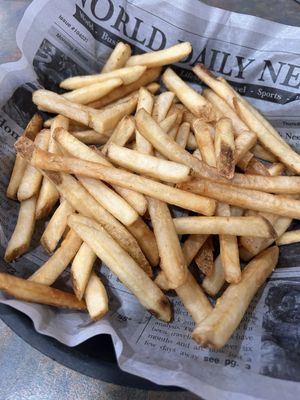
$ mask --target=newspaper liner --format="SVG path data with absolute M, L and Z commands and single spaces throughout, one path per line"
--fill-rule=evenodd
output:
M 13 144 L 34 112 L 31 97 L 32 91 L 39 87 L 57 90 L 57 83 L 67 76 L 97 72 L 117 41 L 121 39 L 133 45 L 135 53 L 163 48 L 180 41 L 190 41 L 193 45 L 193 56 L 176 66 L 176 70 L 187 80 L 193 80 L 190 70 L 191 63 L 203 62 L 213 71 L 231 81 L 240 92 L 249 97 L 252 103 L 262 109 L 282 135 L 296 150 L 300 149 L 299 119 L 300 79 L 299 53 L 300 41 L 300 29 L 226 11 L 207 6 L 195 0 L 171 1 L 79 0 L 75 1 L 35 0 L 28 8 L 17 30 L 17 42 L 23 57 L 17 62 L 0 66 L 0 149 L 1 203 L 0 244 L 1 256 L 14 227 L 18 210 L 18 203 L 6 199 L 5 192 L 14 158 Z M 279 267 L 252 303 L 240 326 L 223 350 L 214 351 L 202 348 L 190 339 L 194 324 L 177 297 L 171 297 L 175 311 L 175 321 L 170 325 L 152 318 L 110 271 L 103 264 L 100 269 L 110 297 L 110 313 L 103 320 L 92 323 L 87 314 L 56 309 L 9 299 L 0 293 L 0 301 L 21 311 L 31 318 L 37 331 L 55 338 L 68 346 L 74 346 L 98 334 L 107 333 L 112 336 L 120 368 L 159 384 L 180 386 L 206 399 L 296 399 L 300 394 L 300 347 L 299 343 L 300 321 L 300 270 L 298 252 L 299 244 L 281 247 Z M 10 265 L 5 264 L 1 257 L 0 270 L 24 277 L 28 276 L 48 257 L 38 244 L 43 227 L 42 221 L 38 226 L 31 252 Z M 64 272 L 57 285 L 68 283 L 68 272 Z

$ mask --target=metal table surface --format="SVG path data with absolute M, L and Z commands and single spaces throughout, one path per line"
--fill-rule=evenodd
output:
M 0 319 L 0 400 L 55 400 L 63 398 L 67 400 L 72 399 L 114 399 L 165 400 L 169 399 L 176 400 L 191 400 L 197 398 L 193 395 L 185 392 L 164 392 L 140 390 L 107 383 L 98 379 L 94 379 L 63 366 L 44 355 L 29 345 L 16 334 Z M 249 1 L 237 0 L 204 0 L 205 3 L 234 11 L 247 13 L 291 25 L 300 26 L 300 5 L 294 0 L 253 0 Z M 15 34 L 17 26 L 26 8 L 30 4 L 31 0 L 0 0 L 0 63 L 16 60 L 21 56 L 15 42 Z

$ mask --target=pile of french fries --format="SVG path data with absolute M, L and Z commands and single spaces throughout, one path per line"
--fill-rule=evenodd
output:
M 202 65 L 196 65 L 192 72 L 208 87 L 200 94 L 187 84 L 168 66 L 161 75 L 163 66 L 178 62 L 188 56 L 192 49 L 188 42 L 160 51 L 133 56 L 129 45 L 119 42 L 99 74 L 71 77 L 59 83 L 66 92 L 62 95 L 46 90 L 33 92 L 33 101 L 41 111 L 52 113 L 54 117 L 45 121 L 38 115 L 34 116 L 15 145 L 16 159 L 7 191 L 8 198 L 20 201 L 19 215 L 15 229 L 6 249 L 5 260 L 11 262 L 29 250 L 36 220 L 49 219 L 40 242 L 51 257 L 26 280 L 0 273 L 0 289 L 21 300 L 88 311 L 93 321 L 102 317 L 108 312 L 108 297 L 100 276 L 93 268 L 97 258 L 103 261 L 149 312 L 166 323 L 172 321 L 172 308 L 165 291 L 174 290 L 197 325 L 191 337 L 200 344 L 216 349 L 223 347 L 238 326 L 254 295 L 276 266 L 279 252 L 277 245 L 299 241 L 299 232 L 286 232 L 293 218 L 300 219 L 300 176 L 300 156 L 291 149 L 263 116 L 220 77 L 215 77 Z M 74 295 L 51 287 L 69 265 Z M 181 217 L 172 217 L 173 205 L 185 210 Z M 213 246 L 212 235 L 218 235 L 219 256 Z M 166 90 L 158 94 L 161 86 L 157 82 L 161 78 Z M 199 270 L 188 269 L 194 260 Z M 208 296 L 217 298 L 214 308 Z M 182 244 L 179 235 L 187 235 Z

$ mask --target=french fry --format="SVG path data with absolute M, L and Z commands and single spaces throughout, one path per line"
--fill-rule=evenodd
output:
M 186 309 L 191 315 L 196 324 L 198 324 L 204 320 L 212 311 L 213 309 L 207 297 L 204 293 L 202 289 L 195 279 L 192 274 L 188 270 L 187 278 L 184 284 L 180 286 L 175 290 L 177 294 Z
M 154 99 L 151 93 L 144 88 L 142 87 L 139 91 L 139 95 L 138 102 L 136 110 L 136 114 L 142 108 L 146 110 L 147 112 L 151 114 L 154 104 Z M 152 154 L 152 145 L 141 135 L 137 129 L 136 130 L 136 141 L 137 151 L 141 153 L 148 154 Z
M 220 174 L 228 179 L 232 179 L 234 175 L 235 167 L 235 146 L 232 123 L 230 119 L 226 118 L 223 118 L 217 121 L 216 126 L 214 141 L 216 158 L 216 163 L 217 169 Z
M 275 156 L 274 155 L 259 144 L 257 143 L 254 147 L 252 151 L 255 157 L 256 157 L 263 160 L 271 162 L 276 162 L 277 160 Z
M 127 44 L 122 42 L 118 42 L 117 44 L 106 61 L 101 71 L 101 73 L 105 73 L 113 71 L 124 67 L 131 55 L 131 49 L 130 45 Z
M 175 122 L 172 128 L 168 132 L 168 136 L 175 141 L 176 138 L 179 130 L 179 128 L 182 122 L 183 112 L 179 110 L 178 112 L 177 110 L 177 117 Z M 161 124 L 159 124 L 160 126 L 161 128 Z
M 87 217 L 93 218 L 107 230 L 112 236 L 136 261 L 150 276 L 151 273 L 151 268 L 134 237 L 129 233 L 127 229 L 104 208 L 98 203 L 76 179 L 69 175 L 60 173 L 55 173 L 48 171 L 44 173 L 56 186 L 61 195 L 71 204 L 73 208 L 83 215 Z
M 201 161 L 202 161 L 202 157 L 199 149 L 197 148 L 195 151 L 194 149 L 193 156 Z
M 32 197 L 38 195 L 40 188 L 42 180 L 42 176 L 40 172 L 35 168 L 28 164 L 27 164 L 21 181 L 18 188 L 17 197 L 19 201 L 23 201 Z M 49 139 L 50 133 L 48 130 L 42 130 L 36 137 L 34 142 L 38 147 L 44 149 L 42 150 L 47 150 L 48 146 Z
M 60 204 L 52 216 L 40 240 L 43 247 L 51 254 L 56 248 L 62 236 L 66 229 L 67 225 L 67 219 L 70 214 L 74 212 L 73 208 L 66 200 L 62 200 Z
M 188 122 L 184 122 L 179 126 L 176 137 L 176 141 L 181 147 L 185 149 L 187 144 L 188 138 L 190 134 L 190 125 Z
M 205 180 L 194 180 L 189 182 L 183 183 L 177 185 L 180 189 L 187 190 L 196 193 L 202 194 L 210 198 L 233 205 L 258 211 L 267 212 L 296 219 L 300 219 L 300 201 L 290 198 L 270 194 L 255 190 L 242 188 L 232 185 L 223 184 Z M 269 179 L 274 177 L 268 177 Z
M 185 258 L 188 267 L 197 254 L 206 241 L 208 237 L 208 235 L 203 235 L 197 234 L 199 235 L 189 235 L 188 237 L 183 244 L 182 247 L 183 254 Z
M 240 282 L 235 284 L 231 284 L 225 291 L 223 295 L 219 298 L 213 311 L 197 326 L 192 335 L 193 339 L 203 346 L 207 346 L 211 348 L 218 349 L 224 346 L 231 336 L 241 321 L 252 299 L 259 288 L 264 283 L 275 267 L 278 259 L 279 252 L 278 247 L 274 246 L 260 254 L 246 266 L 242 273 L 242 278 Z M 230 317 L 227 315 L 230 311 Z
M 104 164 L 102 165 L 112 166 L 112 164 L 99 152 L 93 150 L 79 141 L 74 138 L 71 134 L 64 130 L 57 130 L 55 133 L 55 138 L 59 143 L 69 154 L 78 158 Z M 121 195 L 140 215 L 144 214 L 147 208 L 147 204 L 146 200 L 143 195 L 122 187 L 116 185 L 112 185 L 115 191 Z
M 131 150 L 117 145 L 112 142 L 108 148 L 107 156 L 110 160 L 126 169 L 154 178 L 167 182 L 176 183 L 186 181 L 190 179 L 190 168 L 182 164 L 176 162 L 160 159 L 150 155 L 142 154 L 137 151 Z
M 172 104 L 176 95 L 172 92 L 168 91 L 162 93 L 158 96 L 157 97 L 155 101 L 154 106 L 152 113 L 152 117 L 159 123 L 164 119 L 165 119 Z M 145 110 L 148 112 L 151 114 L 151 111 Z
M 246 170 L 243 172 L 248 175 L 253 175 L 268 176 L 270 175 L 267 167 L 260 161 L 254 157 L 253 157 L 248 164 Z
M 217 295 L 225 283 L 225 279 L 223 266 L 222 264 L 221 257 L 220 255 L 215 259 L 213 273 L 209 276 L 205 277 L 202 283 L 202 287 L 206 293 L 213 297 Z
M 146 66 L 137 65 L 139 66 L 135 66 L 124 68 L 122 68 L 105 73 L 96 74 L 92 75 L 78 76 L 71 77 L 64 80 L 60 83 L 60 87 L 67 90 L 72 90 L 80 88 L 97 83 L 104 82 L 109 81 L 107 80 L 118 78 L 122 80 L 125 85 L 131 84 L 140 78 L 146 70 Z
M 139 55 L 131 56 L 125 65 L 128 66 L 144 65 L 149 68 L 156 67 L 178 62 L 188 56 L 192 50 L 191 43 L 187 42 L 181 43 L 162 50 L 146 53 Z
M 85 291 L 91 275 L 92 269 L 97 257 L 96 255 L 85 242 L 83 242 L 73 260 L 70 271 L 71 275 L 72 285 L 75 295 L 80 301 L 84 296 Z
M 285 170 L 285 166 L 281 163 L 275 163 L 268 167 L 268 171 L 270 176 L 277 176 L 282 175 L 282 174 Z
M 65 238 L 60 246 L 46 262 L 36 271 L 28 278 L 31 281 L 50 286 L 54 283 L 70 263 L 78 251 L 82 243 L 81 239 L 73 230 L 69 230 Z
M 257 140 L 257 138 L 255 134 L 250 131 L 245 131 L 241 133 L 235 138 L 235 163 L 239 165 L 240 167 L 239 162 L 244 158 L 246 154 L 250 154 L 252 160 L 252 155 L 249 151 L 255 144 Z
M 27 164 L 26 161 L 17 154 L 6 193 L 7 197 L 14 200 L 17 199 L 17 193 Z M 29 122 L 24 131 L 22 135 L 27 137 L 32 140 L 34 140 L 36 136 L 40 131 L 42 127 L 43 122 L 42 117 L 37 114 L 35 114 Z
M 279 237 L 276 241 L 276 245 L 278 246 L 290 244 L 294 243 L 298 243 L 300 240 L 300 229 L 286 232 Z
M 231 283 L 238 283 L 241 279 L 241 270 L 239 258 L 239 254 L 238 243 L 236 235 L 219 235 L 220 250 L 220 254 L 222 265 L 224 270 L 224 274 L 226 282 Z M 218 203 L 216 215 L 221 216 L 230 217 L 231 213 L 230 206 L 224 203 Z
M 89 193 L 91 195 L 96 199 L 99 204 L 113 215 L 117 219 L 126 226 L 133 224 L 137 220 L 139 216 L 137 212 L 118 194 L 110 188 L 104 183 L 99 180 L 94 179 L 81 176 L 77 176 L 78 180 Z
M 161 121 L 159 125 L 160 125 L 161 129 L 167 133 L 169 133 L 172 128 L 177 125 L 177 119 L 178 115 L 179 114 L 175 113 L 171 115 L 166 117 L 163 121 Z M 152 148 L 152 145 L 151 146 Z
M 161 86 L 157 83 L 152 82 L 159 78 L 161 70 L 160 68 L 155 68 L 151 69 L 147 69 L 143 75 L 137 80 L 131 84 L 122 86 L 117 88 L 101 99 L 91 103 L 88 106 L 98 109 L 111 104 L 118 101 L 123 101 L 127 98 L 138 98 L 138 91 L 140 87 L 144 86 L 150 93 L 156 93 Z
M 131 114 L 135 110 L 137 103 L 137 98 L 133 98 L 125 102 L 124 102 L 108 108 L 102 111 L 100 111 L 96 114 L 91 118 L 89 126 L 98 132 L 103 133 L 111 129 L 114 129 L 120 120 L 125 116 Z
M 216 162 L 216 158 L 212 133 L 213 128 L 205 122 L 200 119 L 195 119 L 192 125 L 198 147 L 201 154 L 201 157 L 205 163 L 215 168 L 217 164 Z
M 211 105 L 207 101 L 206 99 L 185 83 L 170 67 L 163 73 L 162 79 L 167 88 L 171 91 L 175 93 L 178 98 L 195 116 L 199 117 L 203 117 L 205 120 L 210 121 L 214 119 Z
M 169 281 L 168 281 L 165 273 L 163 272 L 165 271 L 160 270 L 158 274 L 154 280 L 155 284 L 162 290 L 165 291 L 167 291 L 171 289 L 169 285 Z
M 202 246 L 194 259 L 196 264 L 200 271 L 201 271 L 207 276 L 208 276 L 212 275 L 214 267 L 213 246 L 213 244 L 210 236 L 208 238 Z
M 131 292 L 137 297 L 140 302 L 147 310 L 158 318 L 168 322 L 170 321 L 172 316 L 170 304 L 168 299 L 140 267 L 112 237 L 107 233 L 105 229 L 100 226 L 96 229 L 89 226 L 83 223 L 81 217 L 73 214 L 69 219 L 69 225 L 89 246 L 97 255 Z
M 0 273 L 0 290 L 4 291 L 9 295 L 14 297 L 20 300 L 42 304 L 52 305 L 56 307 L 73 309 L 83 311 L 87 309 L 84 301 L 80 301 L 72 294 L 41 284 L 22 279 L 14 276 L 3 273 Z
M 135 122 L 133 117 L 129 116 L 124 116 L 119 122 L 115 128 L 112 134 L 106 143 L 101 150 L 104 155 L 107 155 L 108 148 L 111 143 L 117 144 L 117 145 L 121 146 L 125 146 L 125 145 L 130 139 L 132 137 L 135 130 Z
M 102 145 L 106 143 L 109 138 L 106 134 L 106 133 L 101 134 L 95 131 L 96 130 L 89 129 L 91 130 L 76 131 L 72 131 L 71 134 L 76 138 L 85 144 L 95 144 Z
M 159 254 L 157 245 L 155 237 L 153 233 L 146 223 L 140 218 L 127 228 L 136 239 L 143 252 L 152 266 L 157 266 L 159 262 Z
M 247 124 L 253 132 L 257 135 L 258 139 L 264 147 L 278 158 L 287 168 L 296 173 L 300 174 L 300 157 L 292 148 L 287 145 L 283 144 L 281 140 L 276 136 L 270 133 L 270 131 L 258 119 L 254 118 L 254 114 L 250 111 L 240 99 L 234 98 L 233 100 L 234 106 L 240 116 Z
M 203 177 L 212 179 L 220 177 L 214 168 L 210 167 L 193 156 L 179 145 L 164 132 L 161 128 L 145 110 L 140 110 L 136 117 L 136 121 L 137 127 L 142 135 L 156 148 L 156 150 L 170 160 L 186 165 L 194 170 L 195 173 Z
M 247 168 L 250 162 L 253 158 L 254 157 L 253 153 L 249 152 L 248 152 L 243 156 L 244 157 L 240 159 L 238 163 L 238 167 L 243 171 L 245 171 Z
M 106 290 L 102 282 L 98 276 L 93 272 L 92 272 L 86 287 L 84 298 L 86 303 L 87 309 L 92 320 L 96 321 L 102 318 L 108 311 L 108 299 Z
M 148 204 L 149 212 L 155 235 L 160 257 L 160 266 L 167 278 L 170 288 L 175 289 L 184 283 L 187 277 L 187 267 L 174 226 L 170 212 L 167 205 L 165 203 L 154 201 L 150 198 L 148 198 Z
M 35 222 L 36 201 L 37 201 L 35 196 L 31 198 L 26 200 L 25 200 L 20 203 L 18 218 L 14 231 L 8 243 L 5 253 L 4 257 L 5 261 L 10 262 L 25 253 L 29 248 L 32 236 L 34 230 Z
M 103 97 L 109 93 L 116 88 L 123 84 L 122 78 L 113 78 L 115 79 L 110 79 L 97 83 L 96 83 L 79 88 L 63 94 L 62 96 L 67 99 L 75 103 L 82 104 L 88 104 L 99 99 Z
M 191 217 L 179 217 L 173 219 L 176 231 L 179 234 L 215 234 L 224 235 L 247 236 L 262 237 L 269 238 L 276 237 L 276 234 L 273 229 L 271 224 L 263 217 L 232 217 L 234 216 L 226 217 L 218 216 L 210 217 L 195 216 Z
M 15 145 L 16 149 L 34 166 L 49 171 L 45 174 L 48 176 L 50 171 L 65 172 L 103 180 L 112 184 L 116 184 L 132 190 L 135 190 L 141 193 L 165 202 L 171 204 L 205 215 L 213 215 L 215 208 L 215 203 L 213 200 L 180 190 L 144 177 L 135 175 L 126 171 L 71 157 L 60 156 L 45 152 L 36 148 L 32 142 L 25 138 L 21 138 Z M 56 174 L 50 173 L 54 180 L 58 179 L 60 184 L 61 178 Z
M 240 244 L 252 257 L 256 255 L 274 243 L 275 239 L 264 239 L 250 240 L 251 238 L 245 237 L 240 238 Z M 280 217 L 273 221 L 273 227 L 278 237 L 280 237 L 289 227 L 293 219 L 286 217 Z M 248 261 L 249 257 L 245 257 L 245 261 Z
M 248 127 L 239 117 L 233 108 L 221 97 L 214 91 L 210 89 L 205 89 L 203 92 L 203 96 L 212 104 L 217 111 L 223 117 L 229 118 L 231 120 L 235 133 L 237 137 L 245 132 L 250 132 Z M 199 70 L 197 68 L 197 73 Z M 197 77 L 199 75 L 196 73 Z M 253 132 L 250 133 L 253 134 Z
M 40 219 L 44 218 L 48 215 L 59 198 L 59 195 L 55 187 L 47 178 L 43 178 L 37 202 L 36 211 L 36 219 Z M 48 146 L 48 151 L 52 153 L 60 154 L 57 142 L 54 140 L 53 135 L 56 128 L 61 127 L 68 130 L 69 123 L 68 119 L 60 115 L 56 116 L 51 125 L 50 136 Z

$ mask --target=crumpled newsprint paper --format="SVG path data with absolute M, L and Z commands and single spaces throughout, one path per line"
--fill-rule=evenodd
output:
M 35 111 L 31 98 L 31 92 L 40 87 L 57 91 L 59 80 L 72 75 L 97 72 L 119 39 L 132 44 L 135 53 L 160 49 L 182 41 L 190 41 L 193 46 L 193 53 L 176 66 L 176 71 L 187 80 L 194 81 L 190 69 L 193 64 L 202 62 L 212 71 L 227 78 L 235 88 L 263 111 L 282 135 L 296 150 L 300 150 L 300 54 L 300 29 L 209 7 L 196 0 L 173 1 L 169 0 L 64 0 L 35 0 L 28 8 L 17 31 L 17 42 L 23 57 L 17 62 L 0 66 L 0 170 L 1 200 L 0 249 L 2 254 L 15 224 L 18 208 L 17 203 L 6 199 L 5 192 L 14 158 L 14 143 Z M 120 368 L 162 385 L 175 385 L 185 388 L 206 399 L 297 399 L 300 395 L 300 278 L 299 245 L 281 247 L 279 267 L 253 301 L 239 328 L 221 352 L 204 349 L 190 339 L 194 324 L 177 297 L 171 297 L 175 311 L 175 321 L 171 324 L 161 322 L 150 316 L 107 268 L 102 265 L 100 269 L 110 297 L 110 312 L 102 321 L 92 323 L 87 314 L 56 309 L 9 299 L 1 294 L 0 301 L 21 311 L 31 318 L 37 331 L 55 338 L 68 346 L 74 346 L 98 334 L 107 333 L 112 335 Z M 30 253 L 10 265 L 0 262 L 0 269 L 27 278 L 47 257 L 38 242 L 44 223 L 40 223 Z M 67 271 L 61 278 L 62 283 L 68 280 Z

